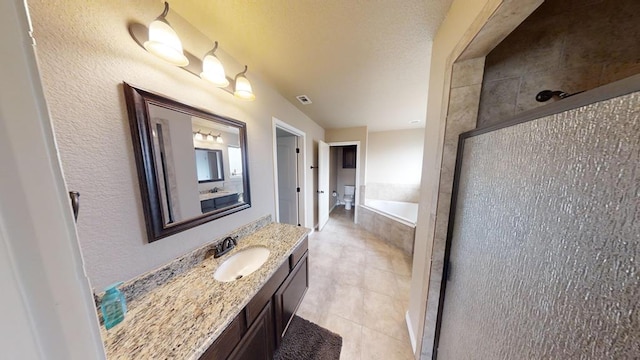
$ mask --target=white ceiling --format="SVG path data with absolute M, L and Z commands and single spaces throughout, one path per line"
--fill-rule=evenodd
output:
M 184 0 L 170 4 L 173 9 L 212 40 L 218 40 L 222 49 L 240 62 L 249 65 L 248 79 L 253 71 L 273 85 L 287 99 L 324 128 L 341 128 L 367 125 L 372 131 L 424 127 L 430 50 L 433 37 L 452 0 L 302 0 L 216 1 Z M 314 102 L 308 105 L 301 105 L 294 96 L 305 94 Z M 409 124 L 413 120 L 419 120 L 419 124 Z

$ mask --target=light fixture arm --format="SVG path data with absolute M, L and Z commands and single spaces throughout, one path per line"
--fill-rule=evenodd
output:
M 235 78 L 237 79 L 240 76 L 245 76 L 245 74 L 246 74 L 248 70 L 248 66 L 246 65 L 245 64 L 244 71 L 241 72 L 237 74 Z
M 163 12 L 159 15 L 157 19 L 160 20 L 164 20 L 166 23 L 166 17 L 169 11 L 169 3 L 165 1 L 164 4 L 164 8 Z

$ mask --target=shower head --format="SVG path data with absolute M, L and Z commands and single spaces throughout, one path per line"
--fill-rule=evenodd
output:
M 543 90 L 536 95 L 536 101 L 541 102 L 545 102 L 549 100 L 554 97 L 561 99 L 571 96 L 571 94 L 569 94 L 563 91 L 558 90 L 558 91 L 547 90 Z

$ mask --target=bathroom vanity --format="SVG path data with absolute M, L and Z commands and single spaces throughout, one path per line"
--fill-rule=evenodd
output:
M 238 202 L 239 198 L 239 193 L 232 193 L 224 191 L 219 191 L 219 192 L 200 195 L 200 200 L 202 213 L 210 212 L 218 209 L 222 209 Z
M 218 338 L 205 352 L 199 359 L 203 360 L 234 359 L 261 359 L 270 360 L 279 345 L 296 310 L 308 288 L 308 243 L 306 238 L 296 248 L 289 257 L 278 269 Z
M 238 241 L 237 247 L 221 258 L 208 258 L 167 282 L 130 302 L 129 309 L 124 321 L 110 330 L 101 329 L 108 359 L 168 358 L 194 359 L 271 359 L 308 287 L 308 229 L 284 224 L 270 223 Z M 223 282 L 214 279 L 214 273 L 223 262 L 239 251 L 261 245 L 271 250 L 268 259 L 258 270 L 235 281 Z

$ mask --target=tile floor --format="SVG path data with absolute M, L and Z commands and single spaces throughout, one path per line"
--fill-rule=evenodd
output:
M 401 359 L 412 360 L 413 356 L 405 320 L 405 314 L 408 304 L 411 268 L 411 259 L 400 250 L 389 245 L 353 223 L 353 210 L 345 212 L 344 207 L 337 207 L 330 215 L 330 220 L 321 232 L 314 232 L 309 239 L 310 286 L 297 314 L 302 317 L 341 335 L 344 340 L 340 359 L 349 360 L 366 360 L 379 359 L 390 360 Z

